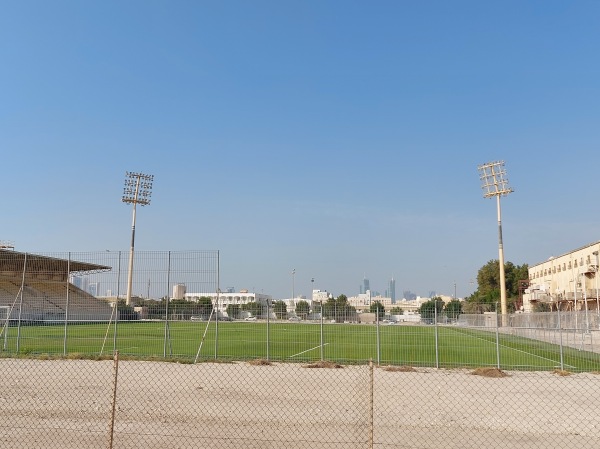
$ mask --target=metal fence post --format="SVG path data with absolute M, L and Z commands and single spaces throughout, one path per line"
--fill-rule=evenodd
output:
M 558 326 L 559 330 L 559 340 L 560 360 L 560 364 L 561 370 L 564 370 L 564 362 L 562 332 L 562 328 L 560 310 L 560 303 L 557 303 Z
M 323 302 L 321 298 L 320 307 L 320 353 L 321 361 L 325 360 L 324 359 L 324 329 L 323 324 L 324 326 L 323 307 Z
M 167 293 L 165 297 L 165 326 L 164 330 L 163 353 L 163 357 L 167 358 L 167 341 L 169 342 L 170 354 L 168 355 L 172 355 L 172 347 L 170 344 L 169 314 L 169 300 L 171 292 L 169 291 L 170 285 L 171 256 L 171 250 L 168 253 L 168 259 L 167 282 Z
M 496 325 L 496 346 L 497 364 L 497 368 L 500 369 L 500 356 L 499 335 L 499 330 L 498 309 L 498 305 L 496 302 L 496 313 L 495 317 Z M 504 315 L 502 315 L 503 319 L 504 321 Z
M 18 317 L 17 336 L 16 349 L 16 353 L 19 353 L 20 349 L 21 327 L 22 316 L 23 304 L 23 294 L 25 283 L 26 270 L 27 262 L 27 252 L 24 255 L 24 263 L 23 267 L 22 280 L 20 290 L 19 313 Z
M 63 347 L 63 355 L 67 355 L 67 345 L 68 329 L 69 307 L 70 294 L 69 279 L 70 272 L 71 252 L 68 253 L 67 268 L 66 277 L 65 281 L 66 287 L 66 294 L 65 315 L 64 326 Z
M 221 253 L 217 252 L 217 274 L 216 297 L 216 305 L 217 307 L 215 317 L 215 339 L 214 358 L 217 359 L 218 357 L 218 350 L 219 328 L 218 330 L 219 322 L 219 314 L 220 292 L 220 254 Z
M 439 368 L 439 343 L 438 328 L 437 307 L 437 300 L 434 299 L 434 323 L 435 345 L 435 350 L 436 368 Z
M 120 294 L 120 288 L 121 266 L 121 250 L 118 253 L 118 258 L 117 281 L 117 296 L 115 300 L 114 308 L 115 314 L 114 328 L 113 337 L 113 352 L 117 352 L 117 328 L 119 319 L 118 302 Z
M 269 299 L 267 298 L 266 302 L 267 306 L 266 307 L 267 311 L 266 332 L 266 360 L 269 361 L 270 359 L 270 308 Z
M 380 335 L 379 314 L 379 307 L 377 307 L 376 312 L 376 339 L 377 359 L 377 365 L 380 366 L 380 355 L 381 351 L 380 344 Z
M 374 370 L 372 358 L 369 362 L 369 384 L 370 388 L 369 397 L 369 448 L 373 449 L 374 445 Z
M 114 373 L 113 386 L 112 405 L 111 416 L 109 440 L 109 449 L 113 449 L 114 437 L 114 429 L 116 410 L 117 389 L 118 381 L 118 369 L 119 355 L 118 351 L 115 351 L 113 361 L 114 359 Z

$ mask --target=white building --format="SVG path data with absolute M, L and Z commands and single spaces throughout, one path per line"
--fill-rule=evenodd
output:
M 174 285 L 173 286 L 173 290 L 171 299 L 177 299 L 175 300 L 183 299 L 185 296 L 186 292 L 186 288 L 185 284 L 176 284 Z
M 323 302 L 323 303 L 327 301 L 328 299 L 332 297 L 332 295 L 325 290 L 313 289 L 312 292 L 312 298 L 311 303 L 317 302 L 318 303 Z
M 523 294 L 523 311 L 528 312 L 533 311 L 536 304 L 545 303 L 554 311 L 560 305 L 560 311 L 573 311 L 589 309 L 596 310 L 600 304 L 598 278 L 600 245 L 600 241 L 598 241 L 556 257 L 551 257 L 546 261 L 530 266 L 528 272 L 528 285 Z
M 231 304 L 241 306 L 252 302 L 256 302 L 266 306 L 268 303 L 272 303 L 272 296 L 259 293 L 252 293 L 247 290 L 240 290 L 240 292 L 232 293 L 196 293 L 185 293 L 184 298 L 185 300 L 198 302 L 201 297 L 207 297 L 211 299 L 213 305 L 220 315 L 227 315 L 226 312 L 227 306 Z

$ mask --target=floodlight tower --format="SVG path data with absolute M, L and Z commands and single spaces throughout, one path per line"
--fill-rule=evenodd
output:
M 482 182 L 482 188 L 484 192 L 484 198 L 497 197 L 497 203 L 498 232 L 499 240 L 499 267 L 501 302 L 502 323 L 504 323 L 507 312 L 506 283 L 505 277 L 504 256 L 502 235 L 501 214 L 500 197 L 505 196 L 513 192 L 513 189 L 509 187 L 504 166 L 504 161 L 495 161 L 478 166 L 479 175 Z
M 129 258 L 128 274 L 127 289 L 126 304 L 130 306 L 131 300 L 132 288 L 133 268 L 135 237 L 136 209 L 137 203 L 142 206 L 149 205 L 150 201 L 153 179 L 153 175 L 149 175 L 141 173 L 130 172 L 126 172 L 125 184 L 122 201 L 132 205 L 132 230 L 130 251 Z

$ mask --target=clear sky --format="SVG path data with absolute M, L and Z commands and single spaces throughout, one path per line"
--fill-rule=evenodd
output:
M 600 1 L 329 1 L 325 0 L 279 1 L 5 1 L 0 4 L 0 128 L 2 208 L 0 239 L 13 242 L 17 250 L 31 252 L 129 250 L 131 209 L 120 201 L 125 170 L 155 174 L 152 203 L 137 213 L 136 250 L 220 250 L 222 285 L 272 294 L 276 298 L 291 297 L 293 268 L 295 293 L 308 295 L 314 278 L 314 287 L 349 296 L 357 294 L 364 275 L 374 289 L 383 293 L 393 275 L 399 298 L 406 289 L 423 296 L 431 292 L 462 296 L 472 293 L 478 269 L 498 255 L 496 201 L 482 197 L 477 165 L 504 159 L 513 193 L 502 200 L 505 259 L 516 264 L 534 264 L 600 239 L 599 177 L 600 157 Z

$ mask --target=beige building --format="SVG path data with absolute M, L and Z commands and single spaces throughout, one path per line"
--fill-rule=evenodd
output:
M 556 310 L 559 306 L 562 311 L 597 310 L 600 305 L 598 273 L 599 265 L 600 240 L 557 257 L 551 257 L 547 260 L 529 267 L 529 284 L 523 295 L 523 310 L 527 312 L 534 311 L 537 304 L 545 304 L 552 310 Z

